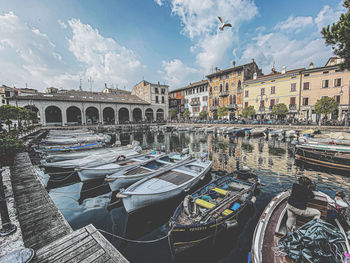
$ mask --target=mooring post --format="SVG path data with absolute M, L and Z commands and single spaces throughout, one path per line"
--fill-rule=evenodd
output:
M 6 201 L 5 196 L 4 187 L 3 182 L 2 173 L 4 170 L 5 169 L 0 169 L 0 212 L 2 224 L 2 229 L 0 229 L 0 237 L 3 237 L 11 234 L 15 232 L 16 232 L 17 228 L 16 225 L 12 224 L 10 220 L 8 210 Z

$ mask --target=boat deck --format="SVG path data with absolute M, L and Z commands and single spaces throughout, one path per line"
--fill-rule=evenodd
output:
M 194 178 L 193 177 L 193 176 L 175 171 L 170 171 L 165 173 L 164 173 L 157 177 L 157 178 L 165 181 L 176 185 L 180 185 Z

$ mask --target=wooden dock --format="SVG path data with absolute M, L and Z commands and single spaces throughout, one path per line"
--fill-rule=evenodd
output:
M 89 225 L 79 230 L 73 231 L 63 216 L 53 202 L 37 176 L 27 153 L 21 153 L 16 156 L 15 162 L 11 170 L 11 177 L 18 218 L 21 228 L 25 247 L 32 248 L 36 251 L 36 255 L 32 262 L 110 262 L 121 263 L 128 262 L 115 247 L 113 247 L 93 225 Z

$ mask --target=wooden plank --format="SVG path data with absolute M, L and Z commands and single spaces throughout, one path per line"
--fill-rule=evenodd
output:
M 88 257 L 99 250 L 100 248 L 94 239 L 91 240 L 91 241 L 79 247 L 72 252 L 68 254 L 66 254 L 66 256 L 54 262 L 61 263 L 69 261 L 67 262 L 79 262 L 84 259 Z
M 79 262 L 82 263 L 86 263 L 95 262 L 96 259 L 104 254 L 106 252 L 101 248 L 94 253 L 89 256 L 81 261 Z
M 110 256 L 106 253 L 103 254 L 103 255 L 94 260 L 94 263 L 103 263 L 109 260 L 111 260 Z

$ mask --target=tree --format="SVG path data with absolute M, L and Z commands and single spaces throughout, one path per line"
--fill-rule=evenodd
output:
M 189 118 L 190 116 L 190 111 L 187 109 L 186 109 L 183 114 L 184 119 L 185 118 Z
M 256 114 L 254 107 L 255 106 L 250 105 L 252 106 L 245 107 L 242 112 L 242 116 L 248 118 L 246 117 L 250 117 Z
M 272 115 L 276 115 L 278 119 L 283 119 L 288 114 L 288 110 L 287 106 L 283 103 L 279 103 L 279 104 L 274 105 L 271 112 Z
M 204 110 L 202 110 L 199 114 L 200 119 L 205 120 L 203 119 L 207 119 L 207 112 Z
M 223 106 L 219 108 L 217 112 L 217 114 L 219 117 L 223 117 L 227 116 L 228 112 L 228 109 L 224 106 Z
M 173 109 L 170 109 L 169 114 L 170 118 L 173 119 L 177 116 L 177 110 L 175 108 L 171 108 Z
M 333 50 L 334 54 L 346 60 L 340 65 L 342 69 L 350 69 L 350 0 L 345 0 L 343 4 L 348 10 L 345 14 L 342 13 L 338 21 L 332 24 L 332 26 L 328 25 L 327 27 L 322 28 L 321 32 L 325 41 L 327 45 L 332 45 Z
M 20 107 L 12 106 L 14 105 L 2 105 L 0 108 L 0 120 L 5 121 L 5 122 L 8 126 L 9 132 L 11 128 L 12 119 L 13 120 L 17 119 L 19 115 L 19 111 Z
M 334 100 L 334 98 L 328 97 L 323 97 L 323 98 L 317 101 L 315 105 L 315 112 L 319 115 L 323 114 L 326 115 L 332 113 L 336 113 L 338 109 L 339 103 Z

